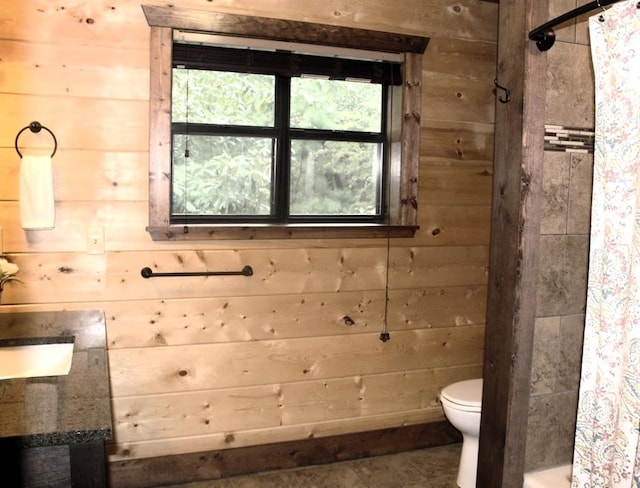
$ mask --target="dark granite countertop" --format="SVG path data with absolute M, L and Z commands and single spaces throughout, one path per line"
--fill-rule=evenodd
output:
M 32 447 L 90 442 L 110 439 L 112 430 L 104 312 L 100 311 L 60 311 L 52 312 L 0 313 L 0 345 L 34 343 L 67 342 L 73 337 L 74 349 L 69 375 L 0 380 L 0 440 L 11 438 L 24 447 Z

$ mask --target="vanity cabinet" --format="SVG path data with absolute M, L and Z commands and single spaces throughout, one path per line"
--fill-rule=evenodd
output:
M 100 311 L 63 311 L 59 312 L 0 313 L 0 349 L 27 341 L 31 344 L 72 338 L 74 346 L 70 370 L 67 375 L 0 379 L 0 485 L 15 487 L 106 487 L 106 462 L 104 442 L 111 438 L 112 431 L 104 313 Z

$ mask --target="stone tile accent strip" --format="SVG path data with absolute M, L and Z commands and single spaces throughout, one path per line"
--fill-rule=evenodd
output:
M 564 126 L 545 124 L 545 134 L 544 138 L 545 142 L 545 151 L 555 151 L 585 153 L 593 153 L 595 134 L 595 130 L 590 128 L 565 127 Z

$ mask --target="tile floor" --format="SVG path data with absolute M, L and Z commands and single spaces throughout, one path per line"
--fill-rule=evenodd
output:
M 461 444 L 449 445 L 397 454 L 317 466 L 267 472 L 216 480 L 174 485 L 168 488 L 456 488 L 456 480 Z

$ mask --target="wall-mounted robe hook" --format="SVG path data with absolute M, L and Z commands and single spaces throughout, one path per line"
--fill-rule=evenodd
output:
M 495 79 L 494 82 L 495 86 L 505 92 L 505 97 L 499 96 L 498 99 L 501 103 L 506 103 L 510 101 L 510 90 L 505 87 L 504 87 L 499 84 L 497 79 Z

